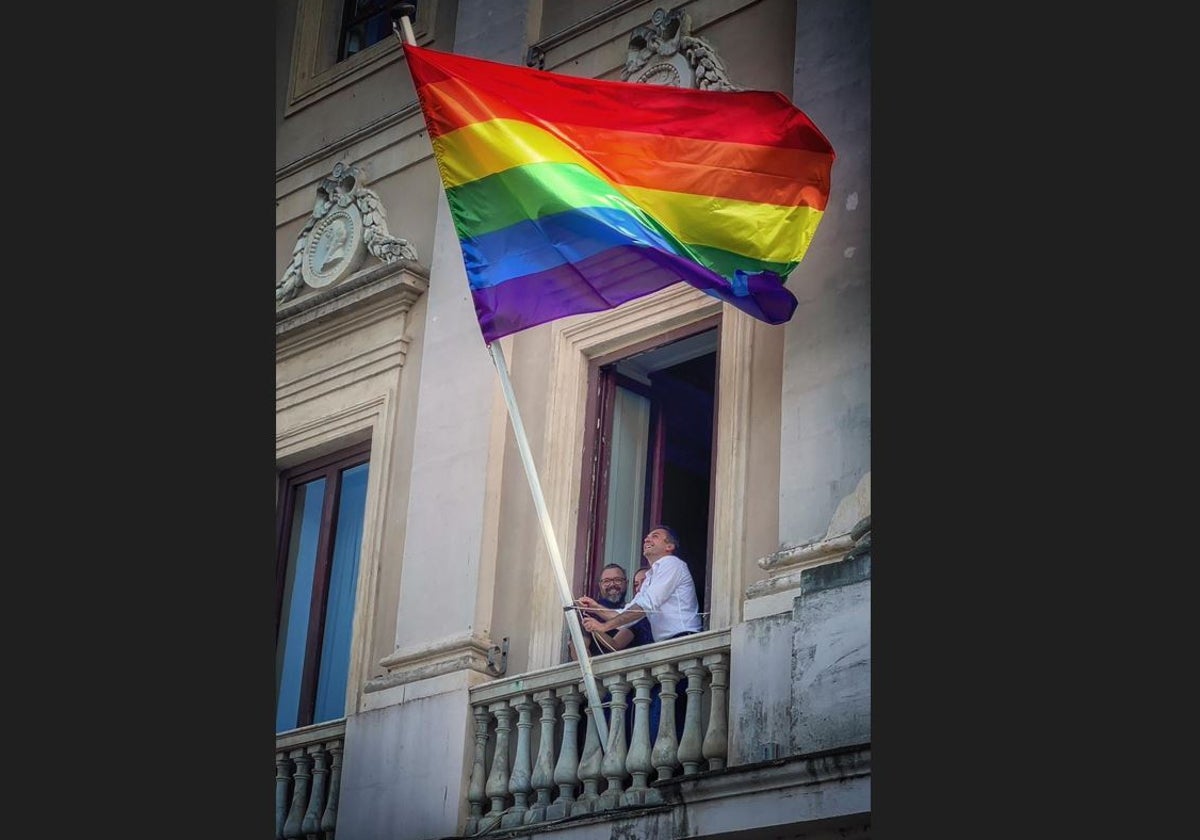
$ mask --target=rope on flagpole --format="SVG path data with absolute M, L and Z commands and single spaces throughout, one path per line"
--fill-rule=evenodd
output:
M 574 606 L 574 599 L 567 581 L 557 543 L 509 378 L 502 350 L 498 341 L 493 341 L 488 346 L 500 380 L 514 434 L 531 489 L 544 540 L 550 555 L 564 608 L 564 618 L 568 608 Z M 569 629 L 584 678 L 583 683 L 600 741 L 601 754 L 605 754 L 608 738 L 608 730 L 578 612 L 570 611 L 571 618 L 566 621 Z M 413 4 L 401 4 L 392 10 L 393 32 L 401 42 L 416 46 L 415 36 L 409 18 L 416 12 Z

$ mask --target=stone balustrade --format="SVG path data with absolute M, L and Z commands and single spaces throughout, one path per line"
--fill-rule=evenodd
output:
M 469 812 L 464 834 L 536 824 L 577 815 L 661 803 L 664 799 L 653 783 L 725 767 L 728 744 L 728 690 L 730 659 L 730 631 L 726 628 L 592 658 L 591 664 L 607 723 L 608 741 L 603 750 L 577 662 L 479 685 L 470 691 L 474 728 L 473 763 L 468 791 Z M 657 727 L 652 729 L 651 716 L 659 708 Z
M 298 729 L 276 737 L 276 804 L 275 840 L 293 840 L 300 837 L 309 840 L 334 840 L 337 820 L 338 799 L 345 731 L 345 720 Z

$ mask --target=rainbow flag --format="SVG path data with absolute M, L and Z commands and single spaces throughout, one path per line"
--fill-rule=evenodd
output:
M 760 91 L 718 92 L 580 78 L 404 45 L 460 244 L 473 300 L 485 342 L 568 315 L 605 310 L 682 281 L 771 324 L 788 322 L 798 303 L 783 282 L 805 254 L 828 202 L 834 150 L 816 126 L 780 93 Z

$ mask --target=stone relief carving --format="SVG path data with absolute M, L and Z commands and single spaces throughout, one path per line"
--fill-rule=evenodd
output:
M 416 249 L 406 240 L 391 236 L 387 229 L 385 209 L 377 194 L 364 186 L 361 169 L 338 161 L 330 174 L 319 185 L 312 215 L 300 233 L 290 263 L 276 286 L 276 304 L 287 302 L 299 294 L 303 284 L 313 288 L 322 288 L 342 281 L 357 271 L 368 254 L 388 264 L 401 260 L 416 262 Z
M 715 49 L 704 39 L 691 35 L 692 24 L 689 14 L 679 10 L 667 11 L 659 7 L 653 12 L 650 26 L 639 26 L 631 33 L 625 65 L 621 74 L 621 80 L 707 90 L 735 91 L 743 89 L 729 81 L 727 72 Z

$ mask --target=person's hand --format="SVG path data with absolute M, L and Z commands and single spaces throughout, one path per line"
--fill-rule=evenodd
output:
M 576 599 L 576 604 L 582 608 L 587 609 L 600 609 L 601 605 L 593 599 L 585 596 Z
M 585 616 L 582 623 L 584 629 L 588 632 L 606 632 L 607 630 L 606 622 L 603 622 L 591 616 Z

